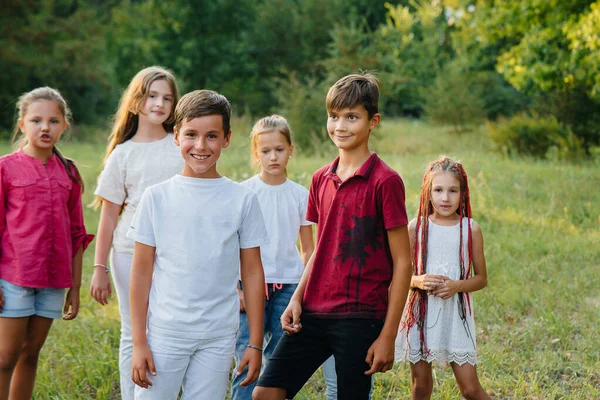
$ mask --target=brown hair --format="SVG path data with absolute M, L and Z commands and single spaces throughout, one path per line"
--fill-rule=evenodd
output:
M 469 278 L 471 274 L 472 258 L 472 234 L 470 222 L 471 216 L 470 196 L 466 172 L 459 162 L 443 155 L 437 160 L 430 163 L 423 178 L 417 221 L 415 230 L 416 234 L 412 255 L 413 266 L 415 275 L 421 275 L 426 274 L 429 224 L 429 217 L 433 212 L 433 207 L 431 201 L 431 191 L 433 179 L 437 172 L 448 172 L 454 175 L 460 184 L 460 202 L 456 212 L 460 216 L 459 227 L 459 248 L 460 279 L 464 280 Z M 403 326 L 412 326 L 416 324 L 420 333 L 421 345 L 420 350 L 422 355 L 429 352 L 426 344 L 425 331 L 425 317 L 427 306 L 427 295 L 425 291 L 418 289 L 412 289 L 407 302 L 407 311 L 405 320 L 402 322 Z M 459 292 L 459 315 L 464 321 L 467 316 L 467 312 L 471 312 L 470 297 L 468 293 Z M 468 229 L 467 242 L 467 258 L 465 261 L 463 237 L 463 217 L 467 218 Z
M 150 87 L 156 80 L 164 80 L 169 83 L 173 92 L 173 107 L 169 116 L 162 124 L 166 132 L 172 132 L 174 124 L 174 110 L 179 99 L 179 94 L 177 84 L 174 76 L 169 70 L 162 67 L 152 66 L 141 70 L 135 75 L 122 95 L 120 99 L 117 111 L 114 117 L 114 123 L 110 134 L 108 138 L 108 143 L 103 163 L 104 167 L 110 155 L 117 145 L 125 142 L 131 139 L 137 132 L 139 120 L 139 113 L 143 107 L 149 93 Z M 93 208 L 98 208 L 101 204 L 102 200 L 98 195 L 92 203 Z
M 16 106 L 18 114 L 18 120 L 23 120 L 27 113 L 29 107 L 33 102 L 45 100 L 55 102 L 59 108 L 67 125 L 70 126 L 71 116 L 71 112 L 66 102 L 58 90 L 48 87 L 40 87 L 21 95 L 18 100 Z M 84 183 L 73 160 L 63 156 L 55 145 L 52 150 L 63 165 L 70 179 L 81 186 L 82 193 L 84 188 Z M 17 147 L 22 148 L 27 142 L 26 137 L 23 137 L 17 141 L 20 131 L 19 126 L 17 122 L 13 131 L 12 141 Z
M 251 156 L 254 157 L 258 151 L 257 146 L 257 139 L 260 134 L 272 132 L 279 132 L 284 136 L 288 145 L 292 146 L 292 133 L 288 121 L 283 117 L 274 113 L 273 115 L 261 118 L 260 120 L 256 122 L 250 134 L 251 146 Z
M 222 117 L 224 134 L 226 135 L 230 132 L 231 106 L 226 97 L 214 91 L 208 90 L 197 90 L 186 94 L 181 98 L 175 109 L 174 116 L 174 123 L 175 129 L 179 129 L 184 121 L 188 121 L 199 117 L 211 115 L 221 115 Z
M 361 105 L 367 110 L 369 118 L 372 118 L 378 111 L 379 90 L 377 78 L 372 73 L 366 73 L 362 74 L 353 74 L 345 76 L 336 82 L 329 90 L 326 99 L 326 107 L 328 111 L 337 111 L 342 109 Z

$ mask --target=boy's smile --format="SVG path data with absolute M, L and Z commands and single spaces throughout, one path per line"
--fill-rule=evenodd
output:
M 339 110 L 330 110 L 328 114 L 327 128 L 330 138 L 339 149 L 344 150 L 353 150 L 363 146 L 367 146 L 370 133 L 379 123 L 380 119 L 380 115 L 376 114 L 370 119 L 366 109 L 361 104 L 356 106 L 344 108 Z
M 183 121 L 179 129 L 175 128 L 175 142 L 180 148 L 181 154 L 185 162 L 184 168 L 181 174 L 188 177 L 203 178 L 219 178 L 220 176 L 217 171 L 216 165 L 221 153 L 221 150 L 229 146 L 231 132 L 224 133 L 223 128 L 222 115 L 208 115 L 195 118 L 187 121 Z

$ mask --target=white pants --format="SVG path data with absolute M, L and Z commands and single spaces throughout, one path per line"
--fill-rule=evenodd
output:
M 113 250 L 110 255 L 110 262 L 115 291 L 118 297 L 119 309 L 121 320 L 121 332 L 119 352 L 120 387 L 122 400 L 133 400 L 135 385 L 131 378 L 131 362 L 133 346 L 132 343 L 132 332 L 129 302 L 129 294 L 130 276 L 133 254 L 117 252 Z
M 225 399 L 229 383 L 229 372 L 233 361 L 236 339 L 236 335 L 212 339 L 195 339 L 181 338 L 173 336 L 163 337 L 152 335 L 149 331 L 148 336 L 148 344 L 152 352 L 157 374 L 153 376 L 149 375 L 152 385 L 147 389 L 135 386 L 135 399 L 152 400 L 177 400 L 180 388 L 184 391 L 181 400 L 189 400 L 206 399 L 214 400 Z

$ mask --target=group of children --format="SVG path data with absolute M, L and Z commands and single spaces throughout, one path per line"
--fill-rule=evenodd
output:
M 119 360 L 122 399 L 177 399 L 181 389 L 183 399 L 224 399 L 231 379 L 231 399 L 292 399 L 322 364 L 329 399 L 371 399 L 373 374 L 390 370 L 395 360 L 410 360 L 413 399 L 430 398 L 432 391 L 432 361 L 449 361 L 464 398 L 489 399 L 477 377 L 472 293 L 486 286 L 487 278 L 481 230 L 471 217 L 467 176 L 461 164 L 445 157 L 431 163 L 424 176 L 417 218 L 408 223 L 404 185 L 399 175 L 368 148 L 370 133 L 380 124 L 378 84 L 371 74 L 356 74 L 343 77 L 330 88 L 326 100 L 328 135 L 338 149 L 339 157 L 313 174 L 310 190 L 288 179 L 286 167 L 294 152 L 291 130 L 285 118 L 275 115 L 260 119 L 251 131 L 251 156 L 261 171 L 240 185 L 219 174 L 216 163 L 231 140 L 231 105 L 221 93 L 198 89 L 179 98 L 176 80 L 168 70 L 153 66 L 137 73 L 121 98 L 95 195 L 100 214 L 90 294 L 104 306 L 115 288 L 121 317 Z M 17 105 L 19 112 L 15 135 L 24 134 L 18 150 L 0 159 L 0 399 L 31 398 L 39 354 L 54 318 L 73 319 L 78 314 L 83 252 L 94 236 L 85 233 L 81 197 L 83 182 L 73 162 L 63 157 L 55 146 L 69 123 L 70 112 L 64 99 L 54 88 L 39 88 L 23 95 Z M 230 378 L 232 358 L 236 365 Z

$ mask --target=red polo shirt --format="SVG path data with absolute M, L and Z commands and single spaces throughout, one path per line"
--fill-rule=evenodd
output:
M 350 178 L 343 182 L 336 174 L 339 157 L 330 164 L 318 170 L 312 177 L 306 219 L 318 224 L 318 234 L 313 267 L 306 288 L 303 300 L 303 313 L 315 317 L 338 318 L 371 318 L 382 319 L 386 316 L 388 301 L 388 288 L 392 280 L 393 264 L 387 238 L 387 230 L 408 224 L 405 204 L 405 192 L 402 178 L 374 153 Z

